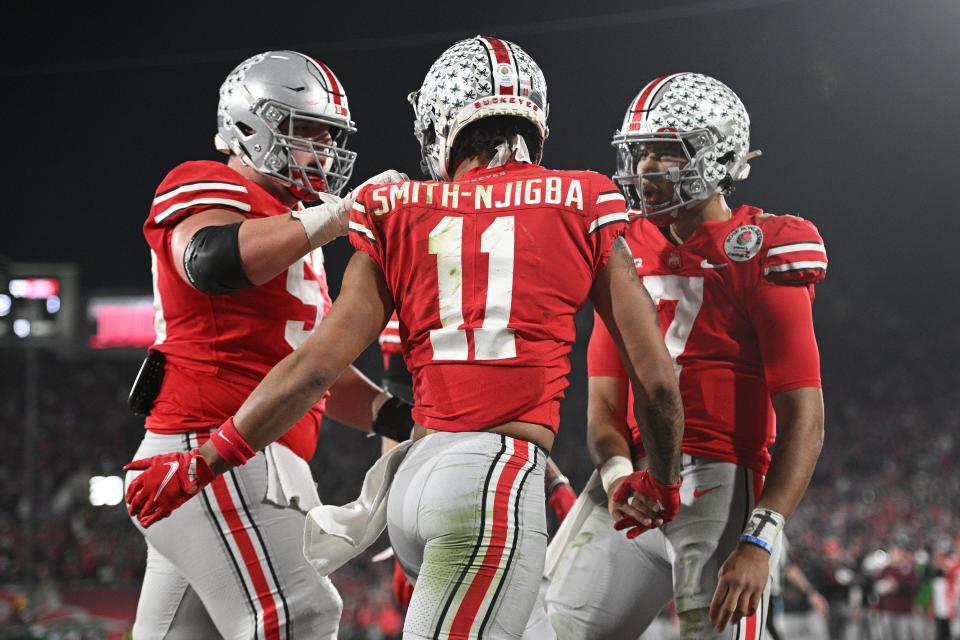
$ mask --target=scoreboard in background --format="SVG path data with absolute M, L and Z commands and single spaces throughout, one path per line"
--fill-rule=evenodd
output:
M 142 348 L 153 344 L 155 337 L 153 297 L 149 296 L 96 296 L 90 298 L 87 304 L 87 320 L 93 323 L 93 334 L 89 339 L 89 346 L 96 349 L 123 348 Z
M 77 330 L 77 270 L 75 265 L 63 263 L 6 263 L 0 266 L 0 347 L 34 346 L 68 347 L 75 338 Z

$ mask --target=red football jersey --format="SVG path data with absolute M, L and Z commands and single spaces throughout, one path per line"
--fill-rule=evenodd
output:
M 372 258 L 383 272 L 393 298 L 399 320 L 399 332 L 413 380 L 416 423 L 444 431 L 480 430 L 516 419 L 558 428 L 559 401 L 567 384 L 568 354 L 575 339 L 574 314 L 586 299 L 595 277 L 607 261 L 615 238 L 626 229 L 625 201 L 608 178 L 587 171 L 555 171 L 522 162 L 473 170 L 451 183 L 405 181 L 394 185 L 364 187 L 351 216 L 351 243 Z
M 395 311 L 377 339 L 382 353 L 385 372 L 389 366 L 389 358 L 391 354 L 402 354 L 403 347 L 399 331 L 399 320 Z
M 765 475 L 770 459 L 768 448 L 775 439 L 775 420 L 770 395 L 806 386 L 820 386 L 819 356 L 812 321 L 813 284 L 824 277 L 827 263 L 823 242 L 814 224 L 798 217 L 767 215 L 755 207 L 737 207 L 730 220 L 705 222 L 680 246 L 673 245 L 658 227 L 643 219 L 633 220 L 626 236 L 644 284 L 656 304 L 661 327 L 677 373 L 685 411 L 685 430 L 681 449 L 688 454 L 745 465 Z M 598 316 L 588 351 L 588 375 L 626 377 L 615 344 Z M 628 409 L 628 421 L 638 456 L 643 454 L 633 410 Z
M 170 242 L 174 226 L 186 217 L 210 209 L 233 209 L 249 219 L 285 214 L 291 209 L 262 188 L 221 162 L 193 161 L 176 166 L 159 186 L 143 230 L 151 251 L 155 312 L 156 341 L 151 348 L 164 353 L 167 359 L 163 384 L 145 426 L 158 433 L 176 433 L 217 426 L 233 414 L 271 368 L 307 338 L 331 306 L 323 264 L 323 253 L 317 249 L 265 284 L 224 295 L 211 296 L 193 288 L 178 275 L 172 261 Z M 307 460 L 314 454 L 323 410 L 323 400 L 279 440 Z

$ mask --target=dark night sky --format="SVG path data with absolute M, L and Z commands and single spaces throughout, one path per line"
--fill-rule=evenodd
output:
M 955 197 L 960 108 L 960 4 L 954 0 L 793 1 L 759 0 L 645 2 L 546 2 L 497 5 L 467 2 L 444 14 L 434 5 L 349 3 L 273 4 L 270 16 L 258 5 L 230 2 L 186 5 L 172 14 L 158 5 L 85 3 L 82 10 L 44 7 L 3 8 L 2 99 L 4 200 L 0 253 L 19 261 L 74 261 L 80 263 L 83 290 L 149 291 L 148 256 L 140 231 L 155 185 L 181 160 L 218 157 L 212 147 L 218 86 L 230 68 L 247 56 L 272 47 L 308 51 L 332 66 L 346 86 L 359 132 L 350 142 L 359 155 L 356 176 L 367 176 L 390 166 L 417 175 L 419 155 L 405 94 L 418 87 L 430 63 L 454 40 L 484 31 L 518 42 L 541 64 L 549 85 L 551 138 L 547 142 L 545 164 L 558 168 L 590 168 L 610 174 L 614 158 L 609 142 L 631 97 L 650 79 L 667 72 L 689 70 L 715 75 L 736 90 L 751 112 L 753 145 L 765 153 L 731 201 L 809 217 L 820 227 L 831 257 L 831 273 L 822 296 L 890 296 L 924 317 L 922 300 L 958 290 L 958 270 L 949 256 L 958 232 Z M 350 249 L 343 240 L 328 252 L 334 282 Z M 938 302 L 956 316 L 955 302 Z

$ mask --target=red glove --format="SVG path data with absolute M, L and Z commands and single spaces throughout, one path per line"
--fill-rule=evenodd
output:
M 662 508 L 658 516 L 665 524 L 675 518 L 680 508 L 680 496 L 679 491 L 682 481 L 682 477 L 678 478 L 677 483 L 670 485 L 664 484 L 655 479 L 647 470 L 631 473 L 622 481 L 615 492 L 613 498 L 615 502 L 625 503 L 634 494 L 639 494 L 652 498 L 658 502 Z M 653 527 L 640 524 L 637 520 L 631 517 L 625 517 L 616 522 L 614 526 L 616 530 L 628 529 L 625 536 L 632 539 Z
M 199 454 L 199 449 L 186 452 L 174 452 L 132 461 L 124 466 L 123 470 L 142 470 L 143 472 L 131 481 L 125 496 L 129 514 L 137 519 L 144 528 L 151 526 L 156 521 L 169 516 L 172 512 L 214 479 L 214 475 L 206 462 Z
M 401 608 L 405 611 L 409 606 L 413 592 L 413 586 L 407 578 L 397 560 L 395 559 L 394 573 L 393 578 L 393 589 L 395 597 Z
M 555 487 L 548 498 L 548 503 L 560 524 L 561 524 L 572 508 L 577 499 L 577 495 L 568 482 L 561 482 Z

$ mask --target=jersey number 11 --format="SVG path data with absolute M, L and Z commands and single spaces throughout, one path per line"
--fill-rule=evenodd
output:
M 481 328 L 473 329 L 475 360 L 500 360 L 517 357 L 514 330 L 507 327 L 510 318 L 513 288 L 515 229 L 515 216 L 496 217 L 492 224 L 482 233 L 480 251 L 489 255 L 488 280 L 484 318 Z M 464 288 L 462 263 L 463 217 L 445 216 L 429 234 L 429 252 L 437 256 L 440 328 L 429 331 L 434 360 L 469 360 L 467 330 L 460 328 L 464 323 L 462 295 Z

